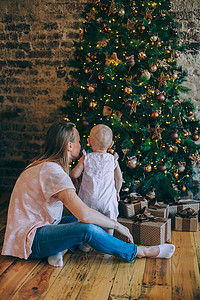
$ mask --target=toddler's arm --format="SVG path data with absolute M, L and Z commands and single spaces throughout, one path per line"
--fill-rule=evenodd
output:
M 78 163 L 71 171 L 70 177 L 71 177 L 74 182 L 75 182 L 75 178 L 76 180 L 79 176 L 80 177 L 81 174 L 84 168 L 84 162 L 85 156 L 83 155 L 80 159 Z
M 117 162 L 117 165 L 114 171 L 115 186 L 117 193 L 117 198 L 118 202 L 120 200 L 119 193 L 121 189 L 123 180 L 122 173 L 119 165 Z

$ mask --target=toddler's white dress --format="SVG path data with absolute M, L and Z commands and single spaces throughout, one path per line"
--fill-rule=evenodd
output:
M 79 192 L 79 196 L 87 206 L 96 210 L 100 212 L 108 217 L 112 219 L 117 220 L 118 212 L 118 204 L 115 186 L 114 171 L 117 165 L 118 155 L 116 152 L 113 157 L 113 155 L 108 153 L 102 153 L 94 152 L 87 154 L 84 150 L 83 153 L 85 155 L 83 176 Z

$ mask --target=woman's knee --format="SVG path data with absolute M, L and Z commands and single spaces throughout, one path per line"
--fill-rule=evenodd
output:
M 102 230 L 99 226 L 89 223 L 82 223 L 84 228 L 83 229 L 86 234 L 88 233 L 93 234 L 94 234 L 100 231 L 101 230 Z

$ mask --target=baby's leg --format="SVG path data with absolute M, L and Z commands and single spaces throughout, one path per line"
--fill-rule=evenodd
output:
M 55 255 L 48 257 L 48 263 L 53 266 L 58 267 L 62 267 L 63 265 L 63 258 L 64 254 L 69 250 L 67 249 L 63 251 L 58 253 Z

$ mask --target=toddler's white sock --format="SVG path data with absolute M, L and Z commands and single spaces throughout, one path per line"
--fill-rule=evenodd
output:
M 48 257 L 48 263 L 53 266 L 58 267 L 62 267 L 63 265 L 63 256 L 61 252 L 60 252 L 55 255 Z
M 62 267 L 63 265 L 63 258 L 64 254 L 69 250 L 67 249 L 63 251 L 58 253 L 55 255 L 48 257 L 48 263 L 53 266 L 58 267 Z
M 166 259 L 170 258 L 173 254 L 175 250 L 175 246 L 172 244 L 160 244 L 162 245 L 158 245 L 159 249 L 160 249 L 160 253 L 155 257 L 157 258 L 166 258 Z

